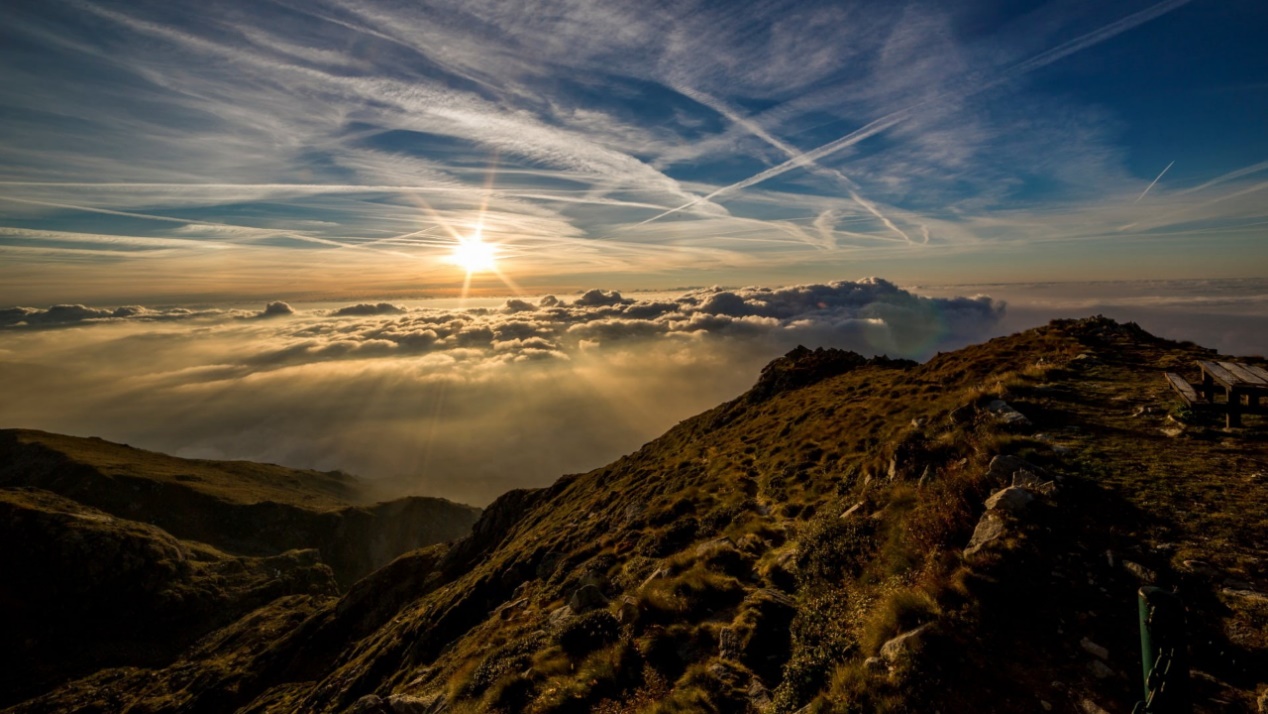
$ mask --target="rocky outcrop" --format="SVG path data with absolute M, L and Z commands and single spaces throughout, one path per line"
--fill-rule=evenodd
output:
M 891 368 L 900 368 L 914 366 L 916 362 L 880 356 L 868 359 L 855 352 L 831 348 L 817 348 L 813 350 L 800 345 L 782 357 L 772 361 L 763 369 L 756 384 L 744 397 L 750 403 L 762 402 L 777 394 L 808 386 L 829 378 L 869 365 Z

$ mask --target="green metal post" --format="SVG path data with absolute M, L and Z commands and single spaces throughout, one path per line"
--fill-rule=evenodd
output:
M 1151 714 L 1190 714 L 1192 710 L 1188 684 L 1189 674 L 1183 603 L 1176 593 L 1149 585 L 1138 590 L 1144 695 L 1143 707 L 1138 706 L 1136 710 Z

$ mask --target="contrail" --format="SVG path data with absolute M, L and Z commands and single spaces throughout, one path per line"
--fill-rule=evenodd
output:
M 768 133 L 760 124 L 741 115 L 723 102 L 707 94 L 685 87 L 676 87 L 677 91 L 713 109 L 735 124 L 783 152 L 791 162 L 804 161 L 807 154 Z M 821 166 L 812 159 L 804 164 L 807 169 L 834 179 L 843 184 L 854 201 L 878 219 L 888 228 L 909 242 L 913 242 L 910 236 L 899 228 L 872 203 L 864 199 L 859 193 L 857 184 L 839 170 Z M 702 200 L 706 200 L 718 194 L 714 193 Z
M 1146 188 L 1133 203 L 1138 203 L 1154 186 L 1170 168 L 1174 165 L 1175 161 L 1170 162 Z
M 965 98 L 1055 62 L 1065 57 L 1102 42 L 1191 2 L 1191 0 L 1164 0 L 1156 4 L 1038 54 L 1008 69 L 995 78 L 964 90 L 944 92 L 932 98 L 890 113 L 838 139 L 806 152 L 739 182 L 720 188 L 707 195 L 661 213 L 637 224 L 632 227 L 644 225 L 710 200 L 720 195 L 743 189 L 795 169 L 805 167 L 820 159 L 885 131 L 909 118 L 918 109 L 928 105 L 935 105 L 952 95 Z

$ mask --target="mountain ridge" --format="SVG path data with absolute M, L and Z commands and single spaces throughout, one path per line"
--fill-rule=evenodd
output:
M 938 356 L 922 364 L 801 348 L 771 364 L 755 390 L 676 425 L 656 440 L 602 468 L 562 478 L 547 488 L 509 492 L 488 505 L 466 539 L 402 555 L 337 598 L 317 595 L 282 597 L 207 638 L 168 668 L 125 667 L 98 672 L 10 709 L 15 712 L 90 711 L 551 712 L 776 712 L 1125 710 L 1140 695 L 1134 590 L 1145 582 L 1180 589 L 1190 606 L 1197 711 L 1249 710 L 1265 691 L 1268 601 L 1262 567 L 1268 535 L 1262 471 L 1268 464 L 1262 423 L 1231 432 L 1179 407 L 1159 376 L 1213 353 L 1100 318 L 1062 321 Z M 1004 401 L 1025 421 L 1003 416 Z

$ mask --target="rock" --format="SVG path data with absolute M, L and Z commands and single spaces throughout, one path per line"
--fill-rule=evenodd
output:
M 841 513 L 840 518 L 845 519 L 850 517 L 854 515 L 861 509 L 864 504 L 860 502 L 852 506 L 848 509 Z
M 1144 566 L 1132 561 L 1127 560 L 1123 560 L 1122 563 L 1123 568 L 1134 576 L 1140 583 L 1145 584 L 1156 582 L 1157 578 L 1156 572 Z
M 746 692 L 746 697 L 750 704 L 751 708 L 759 712 L 766 712 L 771 710 L 773 703 L 769 690 L 754 678 Z
M 1021 428 L 1031 426 L 1031 421 L 1021 413 L 1004 401 L 996 399 L 986 405 L 987 412 L 991 414 L 996 421 L 1006 426 Z
M 575 591 L 569 601 L 568 607 L 575 613 L 579 613 L 606 606 L 609 600 L 596 585 L 587 584 Z
M 1026 470 L 1041 476 L 1042 470 L 1019 457 L 1011 455 L 998 455 L 993 458 L 988 467 L 987 476 L 1001 484 L 1011 483 L 1014 476 L 1019 470 Z
M 1256 604 L 1268 604 L 1268 595 L 1249 589 L 1222 588 L 1221 592 L 1223 595 L 1244 600 L 1248 600 Z
M 628 596 L 624 596 L 618 609 L 617 616 L 618 623 L 623 624 L 631 624 L 636 620 L 639 613 L 637 602 L 634 598 Z
M 928 623 L 903 633 L 889 640 L 882 645 L 879 652 L 881 658 L 888 663 L 892 664 L 907 656 L 920 645 L 922 635 L 932 626 Z
M 739 661 L 741 655 L 741 644 L 739 634 L 733 627 L 723 627 L 718 631 L 719 651 L 719 657 L 722 659 Z
M 1183 569 L 1195 575 L 1206 577 L 1213 577 L 1218 575 L 1219 571 L 1208 563 L 1204 561 L 1196 559 L 1187 559 L 1182 562 Z
M 385 701 L 388 708 L 393 714 L 443 714 L 448 711 L 448 704 L 443 694 L 439 694 L 426 698 L 408 695 L 390 695 Z
M 384 701 L 378 695 L 368 694 L 356 700 L 349 708 L 345 710 L 344 714 L 389 714 L 390 710 L 387 709 Z
M 987 510 L 999 510 L 1016 515 L 1023 512 L 1035 497 L 1030 491 L 1020 487 L 1012 486 L 1001 490 L 992 495 L 986 502 Z
M 645 587 L 653 581 L 667 577 L 668 573 L 662 568 L 657 568 L 644 580 L 640 587 Z
M 989 544 L 1003 537 L 1007 531 L 1005 520 L 999 513 L 992 511 L 987 511 L 980 519 L 968 544 L 962 553 L 966 558 L 976 554 Z
M 516 611 L 520 609 L 528 603 L 528 598 L 521 598 L 511 602 L 504 604 L 496 609 L 492 614 L 502 620 L 508 620 L 514 615 Z
M 1086 637 L 1080 640 L 1080 645 L 1082 649 L 1100 660 L 1107 660 L 1109 655 L 1108 650 L 1092 641 Z
M 931 465 L 927 465 L 922 472 L 917 481 L 917 487 L 925 487 L 934 477 L 934 472 Z
M 564 605 L 552 611 L 548 617 L 548 621 L 551 626 L 558 626 L 562 624 L 573 617 L 575 613 L 569 605 Z
M 1046 480 L 1034 472 L 1026 468 L 1022 468 L 1014 472 L 1012 478 L 1012 486 L 1023 488 L 1033 492 L 1049 494 L 1055 493 L 1056 487 L 1054 481 L 1050 480 Z
M 1105 679 L 1114 675 L 1113 670 L 1101 660 L 1097 659 L 1092 661 L 1088 664 L 1088 668 L 1093 675 L 1098 679 Z
M 864 669 L 869 672 L 876 674 L 888 674 L 889 668 L 885 661 L 879 657 L 868 657 L 864 662 Z
M 560 563 L 564 558 L 563 554 L 551 551 L 544 554 L 536 567 L 536 578 L 543 580 L 548 580 L 554 573 Z
M 1039 703 L 1041 707 L 1044 711 L 1052 711 L 1054 705 L 1044 700 L 1040 700 Z

